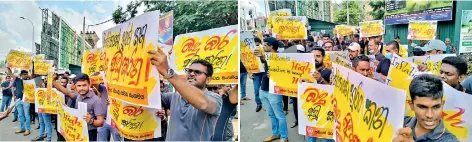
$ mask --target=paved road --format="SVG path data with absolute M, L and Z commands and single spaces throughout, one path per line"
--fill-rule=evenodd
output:
M 39 125 L 38 120 L 35 120 L 36 123 L 35 124 L 31 124 L 31 134 L 27 136 L 23 136 L 23 134 L 15 134 L 15 130 L 16 132 L 18 130 L 20 125 L 19 122 L 20 121 L 14 122 L 12 122 L 13 118 L 13 113 L 9 113 L 11 114 L 6 118 L 0 121 L 0 141 L 30 141 L 39 135 L 39 129 L 36 129 L 38 125 Z M 52 139 L 53 141 L 57 140 L 56 132 L 54 124 L 53 125 L 53 134 Z
M 250 100 L 243 101 L 244 105 L 241 105 L 240 109 L 241 109 L 240 119 L 241 127 L 241 140 L 244 142 L 258 142 L 262 141 L 267 137 L 271 136 L 271 125 L 269 117 L 266 111 L 262 110 L 258 112 L 255 112 L 256 105 L 254 99 L 254 89 L 252 80 L 248 78 L 246 85 L 246 95 L 252 99 Z M 295 119 L 293 112 L 292 104 L 289 104 L 289 111 L 287 117 L 287 124 L 289 137 L 289 141 L 296 142 L 301 142 L 306 141 L 303 135 L 298 135 L 298 127 L 290 128 Z

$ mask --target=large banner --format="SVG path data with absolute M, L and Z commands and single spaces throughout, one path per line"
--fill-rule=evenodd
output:
M 302 79 L 309 80 L 310 82 L 314 82 L 314 79 L 311 74 L 317 69 L 314 66 L 314 59 L 313 54 L 309 53 L 269 53 L 265 55 L 268 60 L 269 72 L 270 78 L 269 89 L 269 93 L 275 94 L 279 94 L 294 97 L 296 97 L 298 93 L 298 82 Z
M 108 117 L 106 123 L 110 125 L 116 129 L 122 136 L 128 139 L 137 140 L 142 140 L 154 138 L 161 137 L 161 119 L 156 116 L 157 109 L 134 105 L 115 99 L 110 98 L 110 104 L 107 110 Z
M 439 75 L 442 63 L 442 61 L 445 57 L 452 56 L 456 56 L 456 54 L 440 54 L 436 55 L 420 56 L 415 56 L 407 58 L 408 60 L 418 65 L 423 64 L 427 66 L 430 72 L 431 72 L 436 75 Z
M 424 1 L 410 0 L 397 1 L 399 0 L 388 0 L 384 2 L 386 3 L 385 22 L 387 25 L 400 24 L 407 24 L 411 20 L 432 20 L 443 21 L 452 20 L 453 6 L 453 0 Z
M 264 72 L 264 68 L 259 57 L 255 56 L 253 52 L 254 50 L 258 50 L 255 44 L 254 38 L 252 34 L 249 32 L 243 32 L 245 33 L 241 33 L 240 42 L 240 48 L 241 52 L 240 59 L 246 69 L 249 73 L 255 73 Z
M 34 74 L 39 75 L 48 75 L 48 74 L 50 71 L 54 62 L 53 60 L 37 60 L 35 61 L 34 62 Z
M 299 40 L 306 39 L 307 37 L 307 29 L 305 26 L 307 22 L 307 18 L 304 16 L 274 16 L 272 20 L 273 24 L 273 28 L 272 35 L 274 38 L 275 36 L 277 40 Z
M 106 54 L 104 50 L 104 48 L 93 48 L 95 49 L 91 49 L 85 50 L 82 59 L 82 73 L 89 75 L 89 76 L 96 72 L 105 71 L 106 67 L 105 62 L 106 64 Z
M 27 70 L 30 70 L 32 66 L 32 60 L 33 56 L 31 53 L 23 52 L 24 51 L 15 50 L 11 49 L 7 56 L 7 67 L 11 68 L 15 68 Z
M 355 33 L 355 27 L 346 25 L 336 25 L 334 31 L 332 32 L 338 35 L 336 36 L 346 36 L 351 35 Z
M 385 31 L 384 25 L 382 20 L 374 20 L 376 21 L 371 21 L 361 22 L 359 23 L 360 29 L 360 37 L 369 37 L 383 35 Z
M 299 134 L 308 136 L 312 137 L 333 139 L 334 133 L 334 107 L 332 103 L 333 97 L 334 86 L 330 85 L 326 85 L 306 83 L 300 83 L 298 89 L 298 120 L 299 124 L 298 131 Z
M 88 131 L 88 124 L 83 118 L 87 113 L 86 107 L 85 109 L 77 109 L 71 108 L 62 103 L 59 103 L 58 106 L 57 117 L 57 121 L 58 125 L 57 131 L 62 134 L 66 141 L 87 141 L 89 140 Z M 82 106 L 86 103 L 81 102 L 77 102 L 78 106 Z
M 459 49 L 459 53 L 465 53 L 472 52 L 472 10 L 462 10 L 461 24 L 460 29 L 460 36 Z
M 23 84 L 24 92 L 22 100 L 25 102 L 30 103 L 35 103 L 35 87 L 36 89 L 35 81 L 33 80 L 23 80 Z
M 273 23 L 272 20 L 273 20 L 272 18 L 276 16 L 292 16 L 291 9 L 281 9 L 274 11 L 270 12 L 270 14 L 267 20 L 268 20 L 267 23 L 267 28 L 271 29 L 273 28 L 273 24 L 272 26 Z
M 174 15 L 173 10 L 170 11 L 162 15 L 162 17 L 160 17 L 159 24 L 159 42 L 168 46 L 172 46 L 173 44 L 173 27 Z
M 432 40 L 436 39 L 437 25 L 438 22 L 436 21 L 409 21 L 408 32 L 408 34 L 407 39 L 414 40 Z
M 57 114 L 58 102 L 57 104 L 58 101 L 62 102 L 66 102 L 64 100 L 64 95 L 55 88 L 54 88 L 51 90 L 49 90 L 45 88 L 35 88 L 35 108 L 36 112 L 40 113 Z
M 151 65 L 148 51 L 152 50 L 157 51 L 158 30 L 159 22 L 159 11 L 155 11 L 151 12 L 147 12 L 119 25 L 107 30 L 103 32 L 104 45 L 107 61 L 106 66 L 106 80 L 108 87 L 109 96 L 115 98 L 134 104 L 154 108 L 161 108 L 161 103 L 160 87 L 158 83 L 159 79 L 159 74 L 155 66 Z
M 233 84 L 238 83 L 238 67 L 239 61 L 238 56 L 239 52 L 238 47 L 238 38 L 239 34 L 237 25 L 232 25 L 198 32 L 183 34 L 176 37 L 174 46 L 172 52 L 171 58 L 175 59 L 177 71 L 178 74 L 185 74 L 185 68 L 189 67 L 193 61 L 201 59 L 208 61 L 213 65 L 213 75 L 210 84 Z
M 334 82 L 333 80 L 334 90 L 334 98 L 332 102 L 334 109 L 335 127 L 336 141 L 360 141 L 364 142 L 371 141 L 380 141 L 384 142 L 391 141 L 398 129 L 403 128 L 403 123 L 405 108 L 404 104 L 406 98 L 405 91 L 396 89 L 376 81 L 363 76 L 351 70 L 335 64 L 334 63 L 333 68 Z

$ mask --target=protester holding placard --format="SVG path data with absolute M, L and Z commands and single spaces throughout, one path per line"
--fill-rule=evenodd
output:
M 462 80 L 465 78 L 468 67 L 467 62 L 463 59 L 459 57 L 453 56 L 448 56 L 450 57 L 445 57 L 442 61 L 442 63 L 439 76 L 442 80 L 452 87 L 460 91 L 465 93 L 472 94 L 472 91 L 465 88 L 461 85 L 460 80 Z
M 220 114 L 222 103 L 221 97 L 214 93 L 207 90 L 206 87 L 211 80 L 213 73 L 213 66 L 207 60 L 196 60 L 191 63 L 189 67 L 185 69 L 186 75 L 187 75 L 186 80 L 179 77 L 174 71 L 175 70 L 169 68 L 167 57 L 163 51 L 160 48 L 157 52 L 152 50 L 148 51 L 152 64 L 157 67 L 157 71 L 175 87 L 176 91 L 175 93 L 167 93 L 162 95 L 162 99 L 166 104 L 170 104 L 170 110 L 172 115 L 169 126 L 168 133 L 166 137 L 166 141 L 187 141 L 194 140 L 207 141 L 211 140 L 211 135 L 213 131 L 213 126 L 217 118 Z
M 7 109 L 8 109 L 8 105 L 9 107 L 12 100 L 12 92 L 10 84 L 11 78 L 10 76 L 6 76 L 5 79 L 5 81 L 1 83 L 3 97 L 2 95 L 2 102 L 1 106 L 0 111 L 3 112 Z
M 102 127 L 105 121 L 104 118 L 106 114 L 106 110 L 103 103 L 98 96 L 95 95 L 90 89 L 90 80 L 88 74 L 78 74 L 73 80 L 77 90 L 75 91 L 70 91 L 62 86 L 60 83 L 53 81 L 52 85 L 56 88 L 66 96 L 68 96 L 75 101 L 75 106 L 74 108 L 78 109 L 78 102 L 83 102 L 87 104 L 87 114 L 83 118 L 88 124 L 88 132 L 90 141 L 97 141 L 98 134 L 97 127 Z M 53 76 L 53 80 L 57 80 L 57 76 L 55 73 Z
M 222 97 L 223 102 L 220 115 L 219 116 L 216 123 L 214 132 L 215 131 L 212 138 L 212 141 L 231 141 L 233 137 L 234 133 L 233 129 L 232 118 L 237 114 L 238 94 L 238 88 L 237 86 L 231 89 L 231 87 L 228 83 L 220 91 L 219 95 Z
M 457 138 L 446 129 L 443 119 L 441 117 L 443 114 L 443 107 L 444 103 L 443 96 L 443 84 L 439 78 L 433 75 L 428 74 L 424 74 L 418 76 L 413 79 L 409 87 L 409 89 L 411 100 L 410 107 L 415 113 L 415 117 L 405 117 L 404 124 L 406 127 L 398 130 L 397 133 L 398 135 L 391 141 L 395 142 L 416 141 L 427 141 L 450 142 L 458 142 Z
M 325 55 L 325 50 L 322 48 L 316 48 L 310 52 L 313 53 L 315 61 L 315 64 L 316 70 L 313 74 L 314 79 L 316 80 L 318 84 L 328 84 L 331 82 L 330 77 L 332 71 L 326 67 L 325 68 L 323 60 L 326 54 Z M 331 43 L 329 42 L 328 42 L 324 44 Z
M 23 90 L 24 92 L 23 83 L 23 79 L 26 79 L 28 76 L 28 71 L 24 70 L 21 70 L 20 75 L 19 77 L 15 76 L 12 72 L 10 68 L 8 66 L 7 71 L 8 71 L 8 75 L 12 77 L 13 81 L 12 85 L 15 87 L 15 95 L 14 100 L 16 103 L 16 108 L 20 122 L 20 130 L 15 131 L 15 134 L 24 133 L 24 137 L 30 134 L 30 115 L 29 111 L 30 107 L 30 103 L 26 102 L 23 101 Z
M 251 74 L 248 74 L 249 78 L 253 80 L 254 94 L 255 95 L 256 109 L 255 111 L 258 112 L 262 109 L 262 102 L 260 98 L 259 90 L 261 85 L 262 75 L 265 73 L 255 73 Z M 254 38 L 255 43 L 258 48 L 262 46 L 263 47 L 261 40 L 257 37 Z
M 283 101 L 281 95 L 273 94 L 269 94 L 269 78 L 267 73 L 268 69 L 267 61 L 265 58 L 261 58 L 261 62 L 263 62 L 265 69 L 266 73 L 264 73 L 261 82 L 260 97 L 265 108 L 266 108 L 271 121 L 272 129 L 272 134 L 263 141 L 268 142 L 279 139 L 283 139 L 280 141 L 288 141 L 288 131 L 287 126 L 286 117 L 283 110 Z M 276 53 L 279 46 L 278 42 L 274 37 L 269 37 L 264 40 L 264 52 Z M 255 56 L 261 56 L 261 53 L 259 51 L 255 51 Z

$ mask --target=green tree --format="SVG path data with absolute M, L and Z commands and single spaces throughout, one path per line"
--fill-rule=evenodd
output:
M 128 4 L 125 12 L 122 7 L 118 7 L 118 9 L 112 14 L 113 20 L 116 24 L 122 23 L 136 16 L 137 11 L 137 7 L 141 6 L 145 6 L 145 12 L 159 10 L 163 13 L 173 10 L 174 14 L 174 36 L 187 33 L 205 30 L 215 28 L 232 25 L 236 25 L 238 22 L 238 2 L 235 0 L 229 1 L 133 1 Z
M 361 23 L 363 20 L 363 13 L 357 1 L 343 1 L 342 3 L 343 7 L 341 9 L 337 9 L 335 12 L 335 17 L 334 22 L 340 24 L 347 24 L 347 8 L 346 6 L 349 2 L 349 25 L 358 25 L 360 21 Z
M 374 20 L 384 20 L 384 16 L 385 12 L 384 7 L 385 9 L 385 2 L 382 0 L 374 0 L 376 1 L 371 1 L 370 0 L 369 5 L 372 9 L 373 7 L 373 11 L 368 13 L 373 17 Z

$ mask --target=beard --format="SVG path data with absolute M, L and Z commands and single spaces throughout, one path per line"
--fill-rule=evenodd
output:
M 322 66 L 324 64 L 321 62 L 315 62 L 315 67 L 317 68 Z
M 187 82 L 192 85 L 200 89 L 204 89 L 206 85 L 205 81 L 198 81 L 198 80 L 197 78 L 188 76 L 187 78 Z

